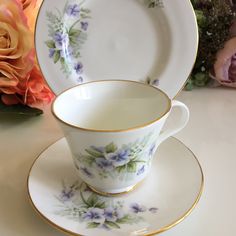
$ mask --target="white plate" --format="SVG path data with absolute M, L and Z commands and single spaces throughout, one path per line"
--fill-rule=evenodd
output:
M 53 91 L 57 94 L 80 83 L 97 80 L 118 79 L 123 79 L 147 82 L 162 89 L 172 98 L 181 90 L 189 75 L 195 61 L 198 44 L 198 33 L 195 15 L 190 0 L 85 0 L 44 0 L 38 16 L 35 37 L 37 56 L 40 66 L 46 80 Z
M 29 174 L 28 181 L 28 191 L 32 204 L 38 213 L 52 225 L 65 232 L 75 235 L 99 236 L 138 235 L 149 235 L 162 232 L 172 227 L 184 219 L 193 209 L 196 205 L 201 195 L 203 187 L 203 174 L 200 166 L 196 158 L 192 152 L 177 139 L 171 138 L 161 144 L 154 160 L 150 175 L 133 191 L 127 194 L 114 197 L 103 197 L 92 192 L 78 178 L 72 162 L 72 158 L 66 140 L 63 138 L 52 145 L 43 152 L 36 160 Z

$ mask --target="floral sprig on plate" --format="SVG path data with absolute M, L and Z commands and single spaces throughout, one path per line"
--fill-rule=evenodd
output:
M 133 143 L 125 144 L 119 147 L 113 142 L 105 146 L 99 147 L 91 145 L 89 148 L 85 149 L 85 154 L 75 155 L 75 162 L 77 167 L 80 171 L 80 173 L 87 177 L 92 178 L 96 177 L 105 178 L 109 177 L 113 179 L 119 177 L 119 174 L 125 172 L 130 173 L 129 180 L 136 175 L 141 175 L 145 173 L 150 163 L 153 153 L 155 149 L 155 143 L 153 140 L 151 133 L 142 139 L 137 140 Z
M 83 64 L 81 61 L 81 55 L 80 51 L 87 38 L 87 32 L 89 25 L 88 19 L 90 18 L 90 10 L 82 7 L 85 1 L 82 1 L 78 4 L 73 1 L 69 1 L 71 2 L 67 2 L 62 12 L 56 8 L 55 12 L 47 12 L 48 25 L 49 29 L 49 34 L 50 40 L 46 40 L 46 44 L 49 50 L 49 56 L 55 64 L 60 62 L 62 71 L 68 76 L 73 73 L 78 77 L 77 81 L 83 82 L 83 76 L 82 78 L 83 68 Z
M 141 204 L 138 204 L 137 202 L 126 205 L 124 201 L 115 200 L 115 198 L 103 197 L 92 192 L 84 183 L 76 182 L 70 185 L 68 185 L 63 182 L 61 191 L 56 197 L 60 203 L 57 207 L 58 209 L 54 212 L 55 214 L 67 217 L 73 220 L 85 223 L 87 228 L 93 229 L 94 228 L 98 228 L 107 230 L 118 229 L 122 228 L 122 225 L 127 224 L 137 224 L 140 222 L 145 221 L 144 214 L 155 214 L 158 212 L 158 208 L 154 207 L 147 207 Z

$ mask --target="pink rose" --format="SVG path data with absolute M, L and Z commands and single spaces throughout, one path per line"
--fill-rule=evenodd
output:
M 214 65 L 214 74 L 212 77 L 222 85 L 223 85 L 236 88 L 236 37 L 232 38 L 226 42 L 223 49 L 219 50 L 216 56 L 216 61 Z

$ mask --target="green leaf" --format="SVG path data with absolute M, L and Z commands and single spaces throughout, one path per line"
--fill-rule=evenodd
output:
M 81 8 L 81 12 L 83 12 L 87 13 L 87 14 L 91 12 L 90 9 L 85 8 Z
M 56 48 L 55 43 L 53 40 L 49 40 L 45 42 L 48 48 Z
M 116 222 L 120 224 L 125 224 L 131 221 L 130 217 L 128 216 L 130 215 L 125 215 L 125 216 L 117 220 Z
M 116 151 L 117 149 L 117 147 L 113 142 L 109 144 L 105 147 L 106 153 L 112 153 Z
M 87 200 L 87 204 L 91 207 L 95 206 L 98 201 L 99 200 L 97 195 L 92 193 Z
M 104 224 L 112 228 L 119 229 L 120 229 L 120 226 L 114 222 L 109 221 L 105 221 L 105 223 Z
M 70 29 L 69 33 L 69 37 L 77 37 L 75 38 L 79 37 L 79 36 L 81 32 L 82 31 L 77 29 L 71 28 L 73 29 Z
M 127 166 L 127 171 L 129 172 L 133 172 L 131 173 L 136 172 L 137 164 L 136 162 L 129 162 Z
M 87 228 L 91 228 L 89 229 L 93 228 L 96 228 L 101 224 L 99 223 L 91 222 L 87 224 Z
M 65 60 L 62 56 L 60 59 L 61 64 L 64 65 L 65 65 Z
M 8 106 L 4 104 L 0 101 L 0 114 L 11 114 L 16 115 L 33 116 L 38 116 L 44 113 L 43 112 L 43 111 L 37 108 L 33 108 L 26 105 L 20 105 L 22 104 Z
M 82 19 L 91 18 L 91 17 L 86 14 L 81 13 L 81 17 Z
M 53 58 L 55 64 L 56 63 L 59 61 L 60 57 L 60 51 L 56 50 L 58 51 L 55 51 Z
M 90 149 L 85 149 L 85 151 L 89 154 L 94 157 L 103 157 L 103 154 L 102 153 L 98 151 L 93 149 L 94 148 L 88 148 Z
M 84 162 L 88 163 L 89 166 L 91 166 L 94 162 L 96 158 L 92 157 L 94 156 L 87 155 L 83 155 L 82 157 Z
M 96 202 L 96 207 L 99 208 L 103 209 L 107 207 L 106 206 L 105 202 L 98 202 L 97 204 Z
M 122 166 L 116 167 L 116 170 L 119 172 L 117 173 L 121 173 L 121 172 L 126 170 L 126 165 L 124 165 Z

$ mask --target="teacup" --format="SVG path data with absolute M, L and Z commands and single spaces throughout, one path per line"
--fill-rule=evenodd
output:
M 82 84 L 65 91 L 56 98 L 52 107 L 52 112 L 59 122 L 61 126 L 72 153 L 74 163 L 80 178 L 91 188 L 95 191 L 101 194 L 115 194 L 127 192 L 131 190 L 141 181 L 145 178 L 150 170 L 153 156 L 159 144 L 169 137 L 184 128 L 189 118 L 189 111 L 185 104 L 178 101 L 171 101 L 165 93 L 159 89 L 146 84 L 133 81 L 121 80 L 107 80 L 105 81 L 97 81 Z M 162 128 L 166 121 L 173 107 L 178 107 L 181 111 L 179 119 L 175 127 L 161 132 Z

